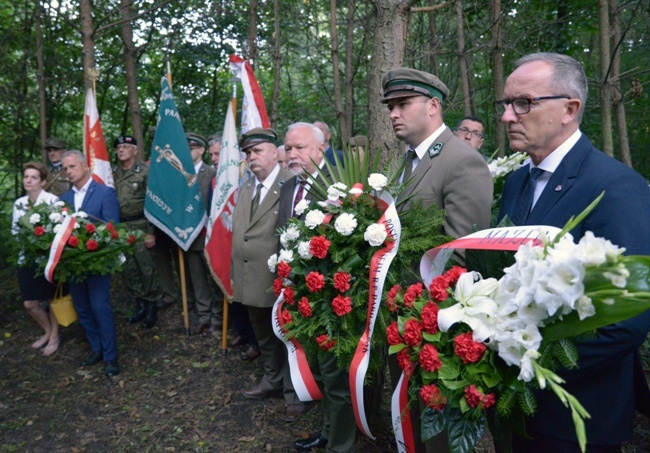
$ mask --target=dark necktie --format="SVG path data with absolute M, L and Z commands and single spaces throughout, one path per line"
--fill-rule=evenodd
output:
M 524 190 L 519 199 L 512 216 L 511 221 L 516 225 L 523 225 L 526 220 L 533 203 L 534 196 L 538 178 L 545 172 L 538 168 L 531 168 L 529 178 Z
M 404 159 L 405 163 L 404 171 L 402 179 L 402 183 L 407 183 L 410 178 L 412 174 L 413 160 L 415 159 L 416 155 L 415 151 L 409 147 Z
M 296 207 L 301 200 L 303 199 L 304 193 L 304 188 L 306 184 L 306 181 L 301 179 L 300 181 L 299 179 L 299 186 L 296 195 L 294 199 L 292 213 L 292 217 L 295 217 L 295 211 Z
M 250 214 L 250 218 L 252 219 L 260 203 L 261 193 L 263 187 L 263 183 L 258 183 L 258 184 L 256 188 L 256 193 L 252 200 L 251 205 Z

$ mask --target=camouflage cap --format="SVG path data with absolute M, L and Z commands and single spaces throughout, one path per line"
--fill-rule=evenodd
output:
M 242 135 L 239 143 L 241 151 L 245 151 L 246 149 L 250 147 L 258 144 L 267 142 L 272 144 L 277 145 L 277 134 L 275 130 L 268 128 L 253 128 Z
M 45 141 L 45 145 L 44 148 L 46 149 L 50 148 L 63 150 L 67 148 L 67 145 L 65 141 L 61 139 L 57 138 L 49 138 Z
M 189 145 L 195 144 L 199 144 L 198 145 L 204 148 L 208 147 L 207 139 L 199 134 L 191 132 L 189 132 L 185 134 Z
M 137 141 L 134 137 L 127 135 L 123 135 L 125 136 L 120 136 L 115 139 L 113 146 L 116 147 L 122 144 L 127 144 L 135 146 L 137 146 Z
M 449 90 L 445 84 L 433 74 L 409 68 L 394 68 L 387 72 L 382 79 L 382 85 L 384 92 L 384 96 L 380 102 L 385 103 L 391 99 L 423 95 L 431 98 L 436 97 L 443 101 L 449 94 Z

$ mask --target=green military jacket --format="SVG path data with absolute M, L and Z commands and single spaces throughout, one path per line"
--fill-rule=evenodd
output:
M 149 169 L 148 165 L 142 162 L 136 162 L 131 169 L 125 170 L 116 165 L 113 169 L 113 173 L 114 181 L 120 208 L 120 217 L 122 222 L 134 223 L 134 226 L 141 229 L 148 234 L 153 234 L 153 226 L 146 219 L 144 215 L 144 206 L 146 197 L 148 174 Z

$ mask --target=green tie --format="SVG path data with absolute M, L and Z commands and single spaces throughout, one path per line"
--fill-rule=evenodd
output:
M 256 188 L 256 193 L 251 203 L 250 218 L 252 219 L 260 203 L 261 192 L 263 185 L 263 183 L 258 183 L 257 187 Z
M 405 166 L 403 175 L 402 179 L 402 183 L 407 183 L 410 178 L 412 173 L 413 161 L 415 159 L 416 155 L 415 151 L 409 147 L 409 148 L 405 156 Z

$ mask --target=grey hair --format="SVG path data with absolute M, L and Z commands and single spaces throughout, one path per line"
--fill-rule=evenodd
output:
M 293 129 L 301 127 L 306 127 L 311 130 L 312 134 L 319 144 L 325 144 L 325 139 L 322 130 L 313 124 L 305 122 L 297 122 L 288 126 L 287 133 Z
M 84 153 L 83 153 L 79 150 L 68 150 L 63 154 L 62 159 L 63 159 L 70 156 L 77 156 L 79 160 L 79 161 L 86 165 L 87 165 L 87 158 Z
M 219 143 L 223 140 L 222 139 L 221 135 L 215 134 L 213 135 L 211 135 L 208 139 L 208 146 L 210 147 L 217 143 Z
M 517 68 L 527 63 L 541 61 L 549 64 L 553 69 L 553 74 L 549 83 L 549 87 L 556 95 L 565 94 L 581 101 L 581 105 L 577 120 L 581 122 L 587 100 L 588 90 L 587 79 L 582 65 L 576 60 L 569 56 L 561 54 L 545 52 L 539 52 L 524 56 L 514 63 Z

